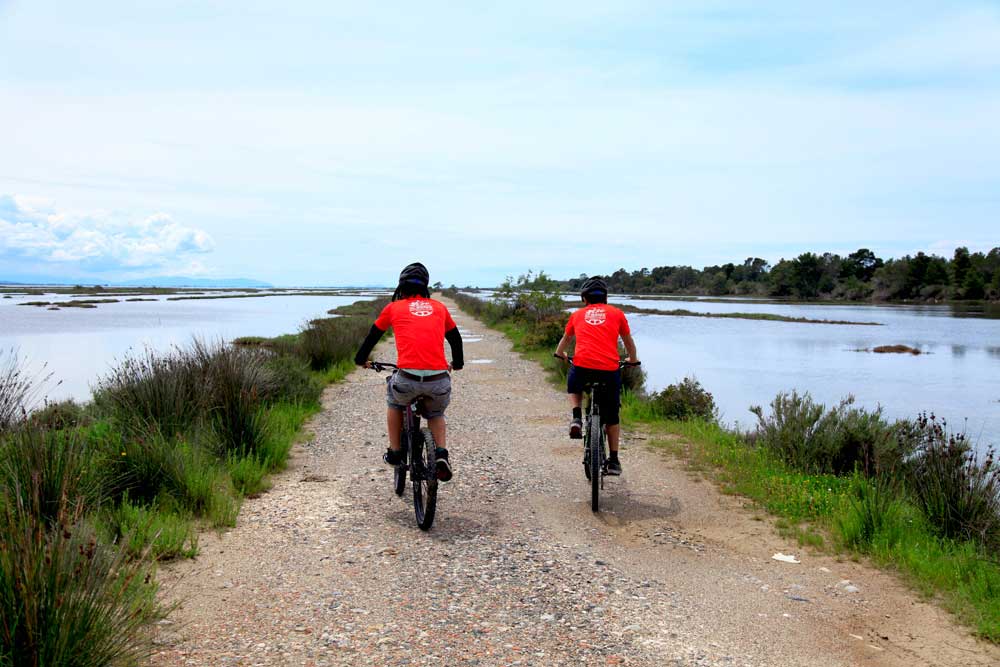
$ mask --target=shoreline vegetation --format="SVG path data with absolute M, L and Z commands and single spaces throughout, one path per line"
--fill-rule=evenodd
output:
M 353 369 L 353 353 L 386 299 L 361 301 L 331 311 L 331 317 L 312 320 L 296 334 L 257 340 L 257 345 L 208 343 L 196 339 L 186 347 L 132 354 L 97 382 L 93 400 L 85 405 L 65 400 L 28 413 L 43 379 L 26 376 L 14 353 L 0 353 L 0 529 L 5 537 L 0 552 L 0 665 L 133 665 L 152 652 L 151 624 L 170 612 L 157 601 L 156 562 L 197 555 L 199 530 L 233 526 L 243 501 L 269 489 L 268 475 L 283 468 L 306 420 L 320 409 L 320 394 L 327 384 L 341 380 Z
M 742 263 L 729 263 L 696 269 L 689 266 L 662 266 L 629 271 L 622 268 L 604 277 L 612 292 L 634 294 L 693 294 L 775 297 L 848 302 L 876 302 L 939 303 L 945 301 L 1000 301 L 1000 245 L 986 253 L 969 251 L 967 247 L 957 247 L 950 258 L 922 252 L 893 259 L 882 259 L 870 250 L 862 248 L 845 256 L 827 252 L 820 254 L 809 252 L 773 264 L 759 257 L 746 258 Z M 586 276 L 555 282 L 556 288 L 571 292 L 578 291 Z M 527 286 L 543 288 L 550 278 L 539 273 L 539 283 Z
M 1000 469 L 992 447 L 978 457 L 968 438 L 932 415 L 920 414 L 904 420 L 888 421 L 880 412 L 855 407 L 851 396 L 832 408 L 816 404 L 809 395 L 782 391 L 767 407 L 748 406 L 758 419 L 755 430 L 737 431 L 720 424 L 712 395 L 693 378 L 684 378 L 658 393 L 646 394 L 641 371 L 624 376 L 622 423 L 648 431 L 650 443 L 686 462 L 689 468 L 714 481 L 724 493 L 741 494 L 775 517 L 776 530 L 803 546 L 867 562 L 895 573 L 923 597 L 942 606 L 984 640 L 1000 644 Z M 510 280 L 488 302 L 451 289 L 443 291 L 465 311 L 506 334 L 518 352 L 538 362 L 555 382 L 564 381 L 567 365 L 551 357 L 568 317 L 558 293 L 523 276 L 516 284 Z

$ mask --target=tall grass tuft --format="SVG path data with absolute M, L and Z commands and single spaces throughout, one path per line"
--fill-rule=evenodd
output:
M 234 346 L 219 346 L 212 348 L 196 341 L 194 351 L 205 378 L 207 401 L 207 418 L 214 431 L 223 456 L 231 452 L 253 452 L 260 448 L 267 436 L 268 420 L 263 408 L 264 397 L 272 394 L 277 384 L 266 363 L 269 354 L 264 351 Z
M 131 434 L 158 432 L 169 437 L 190 429 L 199 422 L 204 412 L 205 378 L 197 354 L 179 348 L 167 353 L 159 353 L 147 348 L 143 353 L 127 357 L 106 376 L 99 380 L 94 395 L 95 403 Z
M 61 512 L 75 514 L 99 503 L 104 482 L 97 474 L 100 467 L 99 456 L 87 447 L 85 442 L 71 431 L 54 431 L 26 424 L 7 435 L 0 444 L 0 488 L 5 489 L 5 499 L 20 506 L 33 508 L 41 524 L 51 527 L 58 521 Z
M 0 432 L 8 430 L 20 422 L 27 413 L 38 386 L 37 378 L 30 376 L 17 354 L 14 350 L 0 350 Z
M 360 342 L 365 336 L 371 325 L 371 321 L 367 318 L 355 317 L 337 317 L 314 320 L 300 332 L 300 353 L 313 370 L 321 371 L 343 360 L 352 358 Z
M 155 598 L 156 587 L 146 557 L 131 559 L 122 551 L 99 542 L 84 520 L 86 504 L 73 495 L 74 483 L 72 467 L 64 467 L 61 479 L 49 480 L 59 490 L 55 494 L 40 481 L 46 475 L 40 470 L 26 481 L 18 478 L 0 488 L 0 627 L 0 664 L 36 667 L 59 665 L 98 667 L 134 664 L 150 653 L 151 644 L 145 627 L 163 613 Z M 53 494 L 58 499 L 55 508 L 50 505 Z
M 870 478 L 856 472 L 853 478 L 846 510 L 835 517 L 835 526 L 842 540 L 847 546 L 864 552 L 869 551 L 875 542 L 880 541 L 883 547 L 890 547 L 897 543 L 902 536 L 901 525 L 905 507 L 897 479 L 890 475 Z
M 946 422 L 936 419 L 934 415 L 921 414 L 913 424 L 909 434 L 916 442 L 917 453 L 909 470 L 908 480 L 912 496 L 932 526 L 943 536 L 955 539 L 967 539 L 1000 549 L 1000 468 L 995 463 L 995 451 L 989 449 L 982 461 L 978 458 L 964 434 L 949 432 Z

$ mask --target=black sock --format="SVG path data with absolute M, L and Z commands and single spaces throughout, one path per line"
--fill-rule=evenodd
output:
M 573 419 L 582 419 L 582 408 L 580 407 L 575 407 L 573 408 L 572 409 L 572 413 Z
M 617 461 L 618 459 L 618 452 L 616 451 L 610 451 L 609 454 L 608 460 L 611 461 Z

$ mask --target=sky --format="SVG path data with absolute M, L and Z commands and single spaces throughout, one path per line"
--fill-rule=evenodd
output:
M 985 251 L 1000 242 L 1000 2 L 683 0 L 677 1 L 446 3 L 92 1 L 0 0 L 0 277 L 70 277 L 104 282 L 160 275 L 254 278 L 281 285 L 392 284 L 402 265 L 423 260 L 435 282 L 489 285 L 532 268 L 563 277 L 674 264 L 702 266 L 760 256 L 772 261 L 807 251 L 849 252 L 865 246 L 886 257 L 924 250 L 949 255 L 958 244 Z

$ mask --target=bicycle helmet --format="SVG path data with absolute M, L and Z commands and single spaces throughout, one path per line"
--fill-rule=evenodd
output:
M 598 276 L 587 278 L 581 288 L 581 297 L 585 297 L 589 295 L 606 296 L 608 292 L 608 288 L 605 280 Z
M 426 267 L 422 263 L 416 262 L 405 267 L 400 273 L 398 285 L 393 295 L 393 301 L 398 300 L 403 294 L 405 285 L 405 292 L 429 298 L 429 273 Z

